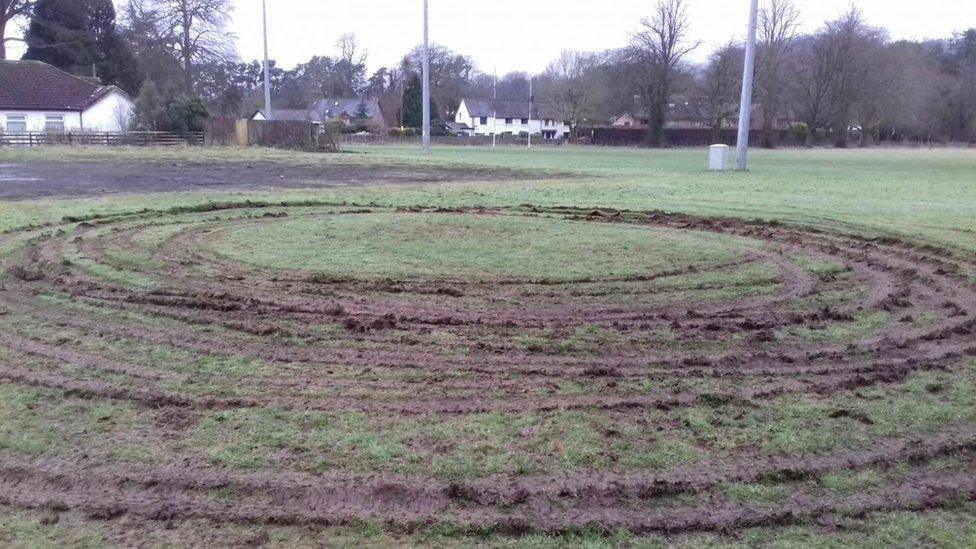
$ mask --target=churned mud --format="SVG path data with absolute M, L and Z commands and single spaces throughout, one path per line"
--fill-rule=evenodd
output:
M 182 163 L 137 161 L 127 162 L 91 160 L 66 162 L 48 161 L 10 162 L 0 164 L 0 200 L 25 200 L 49 198 L 70 198 L 119 194 L 140 194 L 162 192 L 262 190 L 350 187 L 397 184 L 510 180 L 532 175 L 518 170 L 479 168 L 425 167 L 390 164 L 371 166 L 338 163 L 309 166 L 264 162 L 234 164 L 198 162 Z
M 360 413 L 396 417 L 452 418 L 484 413 L 611 412 L 619 422 L 637 422 L 651 410 L 668 418 L 692 407 L 757 407 L 785 395 L 834 397 L 899 384 L 917 373 L 943 370 L 976 354 L 976 287 L 967 276 L 973 261 L 894 239 L 872 239 L 778 224 L 655 213 L 584 211 L 571 209 L 453 212 L 470 215 L 549 215 L 573 223 L 621 223 L 741 237 L 763 244 L 739 261 L 711 266 L 717 278 L 693 266 L 655 275 L 581 280 L 362 279 L 253 268 L 206 251 L 216 229 L 232 224 L 272 223 L 283 215 L 369 215 L 308 208 L 277 208 L 237 217 L 134 216 L 63 224 L 4 236 L 13 250 L 4 258 L 0 310 L 19 319 L 0 334 L 0 380 L 13 386 L 41 388 L 78 399 L 123 402 L 159 413 L 159 430 L 176 429 L 186 416 L 216 410 L 269 409 Z M 976 497 L 976 425 L 961 423 L 920 436 L 880 436 L 864 449 L 813 455 L 769 455 L 757 448 L 722 459 L 659 471 L 580 470 L 530 476 L 490 476 L 454 482 L 427 476 L 332 472 L 320 475 L 274 470 L 242 472 L 189 463 L 162 467 L 0 452 L 0 503 L 18 508 L 80 511 L 97 521 L 125 515 L 148 521 L 205 519 L 232 523 L 340 525 L 371 518 L 402 531 L 444 522 L 475 531 L 568 532 L 593 524 L 607 531 L 658 532 L 727 531 L 756 526 L 776 526 L 897 509 L 922 510 Z M 135 354 L 108 353 L 107 346 L 165 346 L 193 356 L 253 359 L 274 366 L 274 371 L 220 380 L 234 389 L 233 396 L 181 389 L 195 374 L 148 365 Z M 717 489 L 724 483 L 800 482 L 837 472 L 898 469 L 902 473 L 865 490 L 839 494 L 802 493 L 776 505 L 732 501 Z M 744 291 L 724 272 L 757 265 L 777 274 L 758 291 Z M 268 167 L 240 167 L 241 173 L 213 175 L 224 181 L 261 181 Z M 567 347 L 565 341 L 583 327 L 604 335 L 599 344 Z M 72 337 L 57 341 L 32 334 L 34 324 L 72 331 Z M 870 425 L 874 420 L 856 411 L 838 408 L 830 417 Z M 959 470 L 928 468 L 925 464 L 950 457 L 970 466 Z M 838 325 L 851 332 L 847 337 L 802 337 L 789 334 L 818 334 Z M 178 228 L 149 245 L 147 233 L 166 224 Z M 557 389 L 565 381 L 593 389 L 571 394 Z M 232 488 L 235 501 L 215 500 L 212 492 Z M 133 179 L 147 191 L 159 190 L 155 178 Z M 127 167 L 105 177 L 133 182 Z M 881 319 L 859 333 L 857 321 L 866 318 Z M 837 266 L 832 269 L 804 268 L 803 262 Z M 439 215 L 422 209 L 400 215 Z M 652 338 L 667 334 L 666 345 Z

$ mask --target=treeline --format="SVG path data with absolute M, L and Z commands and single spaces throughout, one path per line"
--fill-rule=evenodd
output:
M 757 124 L 763 128 L 763 144 L 771 146 L 785 128 L 801 140 L 845 146 L 891 140 L 976 142 L 976 28 L 940 39 L 916 42 L 892 40 L 886 30 L 872 25 L 854 7 L 810 34 L 799 33 L 800 12 L 794 0 L 765 0 L 760 17 L 756 84 Z M 10 38 L 13 21 L 26 21 L 27 58 L 41 60 L 80 75 L 95 75 L 139 98 L 135 124 L 150 129 L 181 129 L 197 126 L 206 114 L 248 115 L 262 105 L 263 67 L 259 61 L 242 62 L 237 54 L 234 35 L 228 31 L 232 0 L 127 0 L 116 13 L 112 0 L 1 0 L 0 5 L 0 45 Z M 693 117 L 717 134 L 737 124 L 743 56 L 741 43 L 732 42 L 711 53 L 704 64 L 690 62 L 701 45 L 692 40 L 693 24 L 686 12 L 688 0 L 659 0 L 630 36 L 627 47 L 603 52 L 565 52 L 540 74 L 510 73 L 497 78 L 480 70 L 471 57 L 435 44 L 431 50 L 432 105 L 435 118 L 452 119 L 463 97 L 528 100 L 531 79 L 536 100 L 548 100 L 571 127 L 608 124 L 625 111 L 647 122 L 649 143 L 663 144 L 669 121 L 677 117 Z M 319 98 L 363 97 L 377 100 L 391 124 L 416 127 L 421 109 L 419 94 L 420 48 L 407 52 L 397 64 L 368 73 L 366 56 L 353 34 L 345 34 L 327 55 L 318 55 L 288 70 L 271 63 L 271 84 L 275 107 L 303 109 Z

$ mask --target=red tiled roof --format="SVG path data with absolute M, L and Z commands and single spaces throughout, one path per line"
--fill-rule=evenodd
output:
M 34 61 L 0 61 L 0 109 L 11 110 L 26 110 L 82 111 L 115 88 L 111 86 L 99 86 L 42 62 Z

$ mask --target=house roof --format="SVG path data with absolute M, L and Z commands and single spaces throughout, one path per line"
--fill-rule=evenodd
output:
M 344 115 L 354 119 L 362 103 L 365 107 L 367 118 L 373 118 L 381 115 L 379 104 L 377 100 L 373 99 L 347 98 L 332 98 L 316 101 L 309 109 L 316 112 L 322 119 L 326 120 L 332 118 L 340 118 Z
M 272 110 L 273 119 L 282 121 L 321 122 L 321 118 L 318 113 L 313 110 L 295 109 L 278 109 L 276 108 Z M 269 119 L 263 109 L 259 109 L 252 118 L 259 113 L 267 119 Z
M 463 131 L 472 130 L 472 127 L 465 123 L 460 123 L 452 121 L 445 121 L 444 123 L 447 128 L 451 131 Z
M 0 61 L 0 109 L 19 110 L 83 111 L 113 91 L 123 92 L 114 86 L 96 85 L 85 79 L 77 77 L 45 63 L 36 61 Z
M 466 106 L 470 117 L 486 117 L 511 118 L 550 119 L 555 120 L 560 118 L 550 103 L 542 101 L 533 101 L 531 115 L 529 111 L 529 101 L 487 100 L 466 98 L 462 100 Z

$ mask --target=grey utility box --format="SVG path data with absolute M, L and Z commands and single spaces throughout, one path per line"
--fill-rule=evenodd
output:
M 728 169 L 729 153 L 729 146 L 722 144 L 715 145 L 712 145 L 709 150 L 709 171 L 725 171 Z

